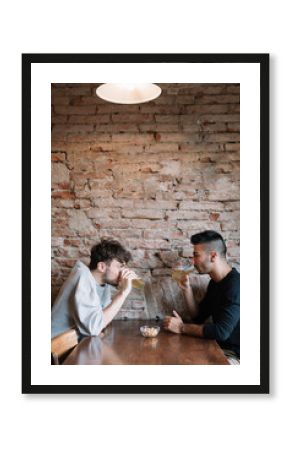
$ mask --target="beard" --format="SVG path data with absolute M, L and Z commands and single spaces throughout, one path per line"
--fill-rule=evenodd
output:
M 117 279 L 111 279 L 113 278 L 108 275 L 108 268 L 104 275 L 104 283 L 108 284 L 114 287 L 117 287 L 119 283 L 119 275 Z
M 211 264 L 208 260 L 208 262 L 205 262 L 198 265 L 194 265 L 195 269 L 197 270 L 198 274 L 209 274 L 211 271 Z

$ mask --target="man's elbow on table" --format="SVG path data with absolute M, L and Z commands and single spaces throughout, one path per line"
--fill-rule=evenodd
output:
M 218 341 L 223 342 L 227 340 L 230 336 L 232 331 L 229 327 L 225 327 L 220 325 L 214 324 L 205 324 L 203 328 L 203 337 L 207 339 L 214 339 Z
M 77 320 L 76 323 L 77 329 L 79 333 L 82 337 L 87 336 L 85 337 L 100 336 L 102 332 L 102 331 L 105 327 L 107 325 L 105 325 L 103 316 L 102 312 L 97 312 L 99 313 L 89 316 L 91 317 L 82 318 L 82 320 Z

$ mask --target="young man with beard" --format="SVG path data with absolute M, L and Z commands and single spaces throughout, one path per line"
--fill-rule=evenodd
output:
M 119 311 L 132 288 L 132 279 L 137 278 L 136 274 L 125 265 L 131 260 L 131 255 L 117 240 L 102 239 L 100 243 L 92 247 L 89 267 L 80 261 L 75 264 L 68 278 L 62 287 L 54 304 L 52 309 L 51 328 L 51 338 L 55 337 L 70 328 L 75 327 L 80 337 L 85 336 L 97 336 L 113 319 Z M 112 299 L 111 297 L 110 285 L 118 287 L 118 291 Z
M 163 324 L 166 330 L 176 333 L 182 333 L 192 335 L 199 338 L 214 339 L 218 342 L 223 349 L 231 364 L 239 364 L 240 352 L 240 275 L 235 268 L 231 268 L 227 262 L 226 257 L 226 245 L 221 235 L 214 231 L 209 230 L 191 236 L 191 242 L 193 245 L 193 257 L 192 261 L 195 267 L 200 274 L 208 274 L 211 278 L 204 299 L 198 304 L 194 298 L 188 275 L 184 275 L 178 284 L 182 290 L 192 317 L 195 323 L 183 323 L 182 318 L 178 315 L 176 311 L 173 311 L 174 317 L 165 317 Z M 212 317 L 212 323 L 204 323 L 210 317 Z

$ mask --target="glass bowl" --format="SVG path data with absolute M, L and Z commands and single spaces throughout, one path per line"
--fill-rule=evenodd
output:
M 146 326 L 141 326 L 140 329 L 141 334 L 145 337 L 156 337 L 158 334 L 160 330 L 160 328 L 159 326 L 155 326 L 145 325 Z

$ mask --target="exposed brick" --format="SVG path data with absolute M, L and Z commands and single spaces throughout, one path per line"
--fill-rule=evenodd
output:
M 197 142 L 187 143 L 186 143 L 182 142 L 180 145 L 180 152 L 184 153 L 188 152 L 193 153 L 191 152 L 196 152 L 205 154 L 208 152 L 212 152 L 216 151 L 216 152 L 220 151 L 220 147 L 219 144 L 198 143 Z
M 240 124 L 239 85 L 222 83 L 182 83 L 162 83 L 162 96 L 154 101 L 138 105 L 120 105 L 107 103 L 96 96 L 97 83 L 58 83 L 52 85 L 52 295 L 53 299 L 78 258 L 89 263 L 90 248 L 102 237 L 111 237 L 119 240 L 131 251 L 133 259 L 129 265 L 147 281 L 151 292 L 145 302 L 144 293 L 133 290 L 117 318 L 146 318 L 156 310 L 171 312 L 173 299 L 182 308 L 182 294 L 171 278 L 171 269 L 178 260 L 188 261 L 193 253 L 189 238 L 193 233 L 207 229 L 213 229 L 221 232 L 227 242 L 229 262 L 239 268 L 239 195 Z M 208 280 L 204 284 L 200 277 L 191 276 L 191 281 L 195 287 L 196 298 L 201 298 Z
M 154 228 L 155 229 L 168 229 L 168 223 L 167 223 L 164 221 L 153 220 L 147 219 L 148 220 L 142 219 L 131 219 L 131 221 L 129 222 L 132 227 L 133 228 L 150 229 Z
M 224 207 L 225 211 L 239 211 L 240 209 L 240 202 L 238 201 L 233 202 L 229 201 L 226 201 L 222 204 L 224 204 Z
M 177 132 L 181 129 L 180 128 L 178 124 L 163 124 L 159 123 L 159 124 L 152 123 L 150 124 L 140 124 L 139 127 L 138 127 L 141 132 L 153 132 L 157 133 L 166 132 L 172 133 L 170 132 Z
M 238 114 L 203 114 L 199 116 L 202 123 L 205 122 L 211 123 L 224 122 L 229 123 L 236 122 L 240 122 L 240 115 Z
M 182 230 L 190 230 L 191 234 L 192 234 L 206 230 L 214 230 L 220 232 L 221 230 L 221 226 L 218 222 L 202 221 L 178 220 L 178 228 Z
M 178 143 L 153 143 L 149 145 L 145 145 L 144 151 L 147 153 L 152 153 L 156 154 L 161 153 L 174 153 L 179 151 L 179 147 Z M 162 158 L 165 158 L 164 154 L 163 156 L 162 154 Z
M 71 124 L 73 125 L 65 124 L 55 124 L 52 129 L 52 133 L 62 133 L 66 134 L 73 133 L 81 133 L 92 132 L 94 129 L 94 125 L 78 124 Z
M 59 151 L 70 152 L 68 153 L 74 152 L 78 153 L 84 151 L 86 151 L 90 149 L 90 145 L 88 143 L 84 142 L 77 143 L 57 142 L 52 142 L 52 150 L 55 151 Z
M 107 229 L 102 228 L 101 233 L 102 231 L 102 237 L 108 237 L 113 238 L 124 241 L 123 240 L 128 238 L 141 239 L 142 237 L 142 230 L 140 229 L 114 229 L 116 230 L 111 229 L 105 230 Z M 136 263 L 135 259 L 134 261 L 133 260 L 134 264 Z
M 163 239 L 156 239 L 152 240 L 146 239 L 147 240 L 137 239 L 126 239 L 126 242 L 129 247 L 129 248 L 136 249 L 163 249 L 167 249 L 171 248 L 171 243 L 167 241 L 169 240 Z
M 238 143 L 226 143 L 225 145 L 225 149 L 228 151 L 239 151 L 240 149 L 240 144 Z
M 98 133 L 95 131 L 91 133 L 86 133 L 81 135 L 73 134 L 67 135 L 67 142 L 70 143 L 89 143 L 92 145 L 97 145 L 99 146 L 104 144 L 107 145 L 111 140 L 111 134 L 107 133 Z
M 52 105 L 69 105 L 70 101 L 71 100 L 67 97 L 59 97 L 55 95 L 53 95 L 52 98 Z
M 175 228 L 175 229 L 154 230 L 147 230 L 143 231 L 144 239 L 175 239 L 179 240 L 178 239 L 182 240 L 184 237 L 184 233 L 181 231 Z
M 70 97 L 71 96 L 75 96 L 90 95 L 91 93 L 91 89 L 88 87 L 54 87 L 53 91 L 53 95 L 56 96 L 66 96 Z
M 120 218 L 120 212 L 119 208 L 92 208 L 87 212 L 87 216 L 91 219 L 99 219 L 97 218 L 106 219 L 115 219 Z
M 106 102 L 101 103 L 103 104 L 98 104 L 97 107 L 97 111 L 102 114 L 105 113 L 114 114 L 112 113 L 132 114 L 139 114 L 140 112 L 140 105 L 135 105 L 115 104 L 110 104 Z
M 155 209 L 152 210 L 148 209 L 137 209 L 131 210 L 127 209 L 129 210 L 123 210 L 121 215 L 125 218 L 144 219 L 161 219 L 164 217 L 164 213 Z
M 66 154 L 64 152 L 60 153 L 56 152 L 51 154 L 51 161 L 54 162 L 64 162 L 66 158 Z
M 74 201 L 74 207 L 78 209 L 86 208 L 90 208 L 91 206 L 91 201 L 87 199 L 78 199 Z
M 97 189 L 99 190 L 91 191 L 87 191 L 82 194 L 82 193 L 83 192 L 79 191 L 76 196 L 80 198 L 90 198 L 93 203 L 97 205 L 98 199 L 111 198 L 113 193 L 114 192 L 110 189 Z
M 61 184 L 65 183 L 69 183 L 70 177 L 69 170 L 66 166 L 65 164 L 59 163 L 53 163 L 52 166 L 52 184 L 56 186 L 58 186 Z
M 95 115 L 70 115 L 68 121 L 71 124 L 110 124 L 110 116 L 107 114 L 97 114 Z M 62 117 L 64 116 L 60 116 L 58 117 Z
M 75 197 L 75 193 L 70 191 L 63 191 L 53 190 L 52 193 L 52 198 L 72 199 L 76 198 Z
M 61 106 L 55 105 L 54 108 L 56 114 L 65 115 L 78 115 L 78 114 L 82 115 L 87 114 L 85 115 L 95 114 L 96 110 L 96 106 L 92 105 L 82 106 Z
M 239 223 L 238 223 L 234 221 L 229 221 L 227 222 L 223 222 L 221 225 L 221 229 L 222 231 L 226 231 L 230 230 L 231 231 L 240 229 L 239 228 Z
M 206 195 L 207 199 L 212 201 L 231 200 L 239 200 L 240 196 L 239 195 L 239 190 L 238 186 L 234 185 L 231 186 L 233 187 L 226 189 L 221 189 L 217 191 L 215 190 L 210 190 Z
M 166 161 L 162 162 L 162 164 L 163 167 L 160 169 L 160 174 L 167 175 L 176 176 L 180 175 L 181 169 L 181 165 L 180 161 Z
M 231 142 L 239 142 L 240 138 L 240 134 L 238 133 L 208 133 L 204 138 L 205 141 L 208 142 L 222 142 L 226 143 Z
M 130 123 L 139 124 L 150 123 L 154 122 L 154 118 L 153 114 L 137 114 L 139 113 L 129 114 L 120 113 L 116 114 L 112 114 L 112 121 L 114 124 L 125 123 Z
M 79 239 L 64 239 L 64 245 L 69 246 L 79 247 L 81 244 L 81 240 Z
M 74 200 L 70 199 L 60 199 L 52 198 L 52 207 L 55 208 L 69 208 L 69 209 L 74 207 Z
M 156 114 L 155 117 L 157 124 L 161 123 L 164 124 L 168 124 L 172 125 L 173 124 L 178 125 L 182 116 L 180 115 L 175 115 L 169 114 L 171 115 L 160 114 Z
M 198 104 L 205 104 L 209 105 L 220 104 L 239 103 L 239 95 L 203 95 L 205 96 L 196 97 L 195 103 Z
M 134 144 L 144 144 L 154 142 L 155 138 L 153 133 L 136 134 L 134 133 L 125 133 L 123 134 L 117 134 L 112 136 L 112 141 L 117 143 L 120 142 L 125 144 L 129 143 Z
M 209 216 L 208 212 L 194 211 L 182 210 L 175 210 L 177 211 L 172 211 L 166 212 L 166 217 L 170 220 L 206 220 L 210 217 Z
M 88 219 L 84 212 L 80 210 L 71 210 L 70 213 L 69 226 L 71 230 L 75 230 L 77 233 L 88 234 L 88 235 L 95 232 L 95 228 L 92 226 L 92 222 Z
M 73 105 L 77 106 L 80 105 L 97 105 L 97 110 L 98 108 L 98 99 L 95 94 L 91 96 L 80 96 L 70 97 L 70 104 Z
M 157 202 L 156 200 L 144 200 L 142 201 L 136 200 L 133 202 L 135 208 L 152 209 L 156 209 L 160 210 L 162 209 L 175 210 L 177 207 L 178 202 L 171 201 L 167 201 L 161 200 Z
M 209 217 L 211 221 L 217 221 L 219 219 L 220 215 L 219 213 L 210 213 L 210 217 Z
M 57 247 L 63 245 L 64 240 L 62 238 L 58 238 L 52 237 L 51 240 L 51 246 L 53 247 Z
M 227 124 L 222 122 L 211 123 L 205 122 L 207 121 L 202 121 L 200 127 L 201 125 L 201 131 L 203 132 L 207 131 L 208 132 L 221 132 L 230 131 Z
M 54 115 L 52 118 L 51 123 L 54 124 L 62 124 L 67 122 L 68 120 L 68 116 L 64 115 Z
M 182 209 L 191 210 L 217 211 L 221 211 L 225 208 L 224 207 L 223 203 L 219 202 L 201 202 L 185 201 L 181 201 L 179 205 L 179 209 L 182 210 Z
M 227 93 L 236 94 L 240 94 L 240 84 L 235 84 L 237 85 L 230 84 L 232 85 L 226 85 L 226 91 Z
M 220 220 L 223 221 L 236 221 L 236 223 L 238 223 L 240 218 L 240 214 L 238 209 L 237 211 L 226 212 L 222 212 L 220 215 Z
M 212 113 L 216 114 L 217 113 L 227 113 L 229 110 L 228 105 L 220 104 L 198 104 L 194 105 L 188 105 L 184 107 L 184 111 L 183 112 L 187 114 L 201 113 L 205 113 L 207 114 Z
M 156 99 L 156 100 L 151 102 L 152 105 L 157 105 L 155 106 L 164 105 L 174 105 L 178 102 L 177 101 L 178 96 L 174 95 L 167 95 L 165 96 L 161 96 Z
M 161 142 L 176 142 L 180 143 L 187 142 L 196 142 L 199 138 L 194 137 L 192 134 L 187 133 L 187 134 L 179 132 L 180 133 L 166 133 L 168 134 L 162 133 L 161 132 L 157 140 Z
M 97 229 L 111 229 L 111 228 L 115 230 L 120 229 L 126 229 L 130 228 L 131 224 L 129 219 L 108 220 L 107 220 L 101 218 L 93 221 Z

